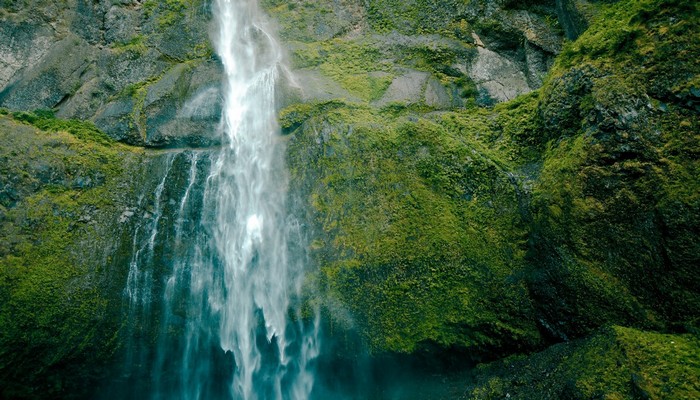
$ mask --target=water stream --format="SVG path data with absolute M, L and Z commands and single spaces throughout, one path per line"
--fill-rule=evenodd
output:
M 298 297 L 303 265 L 290 257 L 287 241 L 290 231 L 286 210 L 287 180 L 283 146 L 279 139 L 279 128 L 276 121 L 275 88 L 281 57 L 281 48 L 266 28 L 256 0 L 217 0 L 215 10 L 219 30 L 215 45 L 225 70 L 223 128 L 226 145 L 215 160 L 209 179 L 215 194 L 216 223 L 213 236 L 223 269 L 223 290 L 210 295 L 209 302 L 219 315 L 219 336 L 222 350 L 233 353 L 236 365 L 232 386 L 234 397 L 243 399 L 268 398 L 307 399 L 312 386 L 306 363 L 315 349 L 314 340 L 295 327 L 288 327 L 290 301 Z
M 308 399 L 313 388 L 314 376 L 311 365 L 318 352 L 318 318 L 311 315 L 301 316 L 300 301 L 304 262 L 299 224 L 287 211 L 286 203 L 288 179 L 284 159 L 285 150 L 276 120 L 275 88 L 282 57 L 280 47 L 267 28 L 256 0 L 216 0 L 213 7 L 217 31 L 213 41 L 224 70 L 221 132 L 223 145 L 220 149 L 204 151 L 180 151 L 166 156 L 164 174 L 152 197 L 155 211 L 144 218 L 134 237 L 134 252 L 126 292 L 131 342 L 127 351 L 125 375 L 140 386 L 130 394 L 153 399 Z M 129 368 L 142 371 L 137 379 Z

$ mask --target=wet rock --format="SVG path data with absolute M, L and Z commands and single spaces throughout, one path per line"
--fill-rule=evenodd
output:
M 139 23 L 140 21 L 140 14 L 137 10 L 133 9 L 116 6 L 110 8 L 105 17 L 105 29 L 104 38 L 107 43 L 125 43 L 134 38 L 140 31 Z
M 199 147 L 215 145 L 219 141 L 218 128 L 223 102 L 219 87 L 220 83 L 220 70 L 218 64 L 210 61 L 193 69 L 189 66 L 179 65 L 168 72 L 157 82 L 147 88 L 142 111 L 146 118 L 145 131 L 147 135 L 145 141 L 147 145 L 163 145 L 167 146 L 184 145 Z
M 425 88 L 429 78 L 430 74 L 426 72 L 409 70 L 404 74 L 394 79 L 386 91 L 384 95 L 376 104 L 380 106 L 395 102 L 416 103 L 424 99 Z M 433 97 L 431 94 L 431 100 L 438 100 L 436 93 Z
M 53 108 L 59 106 L 63 100 L 73 94 L 77 88 L 81 86 L 81 79 L 95 57 L 95 50 L 78 37 L 71 35 L 54 44 L 48 52 L 9 88 L 4 91 L 0 105 L 13 109 L 28 110 L 43 108 Z
M 94 121 L 97 127 L 110 134 L 114 139 L 128 143 L 135 144 L 142 143 L 143 140 L 134 128 L 133 130 L 132 113 L 135 103 L 133 97 L 124 97 L 109 103 L 100 110 L 95 117 Z
M 121 225 L 122 224 L 128 221 L 134 214 L 135 213 L 133 209 L 128 209 L 124 211 L 123 211 L 121 215 L 119 216 L 118 221 Z
M 293 76 L 294 81 L 289 83 L 294 87 L 299 88 L 299 92 L 302 99 L 306 101 L 313 100 L 328 100 L 338 98 L 344 98 L 351 101 L 358 101 L 359 99 L 352 95 L 345 89 L 340 86 L 337 82 L 323 75 L 318 70 L 306 69 L 294 71 Z
M 446 88 L 435 78 L 430 78 L 427 83 L 425 90 L 425 101 L 426 105 L 439 109 L 447 109 L 457 105 L 452 99 Z
M 37 63 L 50 49 L 52 45 L 56 40 L 49 25 L 32 21 L 16 21 L 6 17 L 0 20 L 0 37 L 12 39 L 0 41 L 0 103 L 7 94 L 9 90 L 27 68 Z
M 541 87 L 543 83 L 544 78 L 548 72 L 553 62 L 553 58 L 549 57 L 536 46 L 528 42 L 524 44 L 525 59 L 526 65 L 526 71 L 524 71 L 527 79 L 528 87 L 535 89 Z
M 114 92 L 118 93 L 122 91 L 130 85 L 136 86 L 145 84 L 148 80 L 158 76 L 166 71 L 174 65 L 161 57 L 161 53 L 152 47 L 144 50 L 136 49 L 113 50 L 103 54 L 97 66 L 100 71 L 103 71 L 100 75 L 105 84 Z
M 91 44 L 96 44 L 101 43 L 104 39 L 103 35 L 104 29 L 105 14 L 107 10 L 108 1 L 101 0 L 96 2 L 89 0 L 74 0 L 72 5 L 74 8 L 73 18 L 70 25 L 70 30 Z
M 478 46 L 478 55 L 473 63 L 469 72 L 469 76 L 476 84 L 479 91 L 479 96 L 477 100 L 481 103 L 486 105 L 498 102 L 510 100 L 521 94 L 530 92 L 532 89 L 528 84 L 527 78 L 525 75 L 515 63 L 493 51 Z

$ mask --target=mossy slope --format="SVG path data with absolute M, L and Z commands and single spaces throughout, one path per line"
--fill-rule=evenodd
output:
M 558 60 L 549 82 L 543 89 L 538 111 L 542 126 L 541 132 L 548 142 L 543 158 L 543 168 L 533 190 L 533 219 L 529 265 L 530 289 L 556 336 L 580 336 L 607 322 L 662 329 L 691 329 L 697 327 L 700 304 L 698 275 L 695 271 L 700 253 L 697 231 L 700 214 L 697 148 L 700 141 L 698 119 L 698 98 L 691 91 L 696 91 L 700 68 L 694 61 L 700 53 L 697 39 L 700 35 L 700 10 L 695 2 L 673 1 L 617 2 L 602 9 L 599 17 L 578 40 L 568 45 Z
M 553 346 L 545 351 L 528 357 L 513 357 L 477 368 L 476 383 L 468 389 L 465 399 L 590 399 L 594 398 L 617 399 L 690 399 L 700 397 L 700 351 L 700 341 L 696 335 L 673 335 L 641 331 L 633 329 L 614 326 L 599 331 L 589 338 Z
M 310 218 L 316 228 L 312 250 L 321 267 L 320 283 L 324 290 L 322 301 L 341 330 L 356 324 L 374 351 L 414 352 L 431 343 L 474 350 L 475 357 L 495 349 L 533 347 L 540 341 L 525 287 L 518 275 L 522 273 L 525 250 L 524 224 L 519 195 L 521 186 L 513 174 L 512 155 L 501 151 L 499 140 L 478 137 L 479 133 L 490 134 L 492 122 L 486 113 L 475 112 L 468 120 L 457 112 L 419 116 L 412 110 L 401 107 L 389 107 L 381 110 L 332 102 L 319 104 L 306 109 L 308 118 L 294 135 L 289 149 L 292 174 L 312 207 Z M 285 114 L 299 118 L 299 110 Z
M 471 357 L 492 357 L 587 335 L 610 323 L 646 329 L 694 331 L 700 314 L 696 268 L 698 264 L 698 186 L 697 65 L 698 9 L 694 2 L 651 0 L 639 2 L 623 1 L 596 5 L 587 31 L 565 47 L 541 90 L 489 109 L 474 108 L 437 112 L 423 104 L 362 105 L 355 102 L 335 101 L 293 105 L 282 112 L 282 127 L 291 135 L 289 161 L 297 191 L 310 206 L 307 217 L 314 229 L 313 256 L 322 271 L 318 277 L 332 332 L 358 331 L 374 352 L 419 352 L 435 344 L 444 349 L 467 349 Z M 671 54 L 689 55 L 679 59 Z
M 105 373 L 105 366 L 119 346 L 118 336 L 122 295 L 127 271 L 132 223 L 119 218 L 123 211 L 134 205 L 140 186 L 148 187 L 144 164 L 146 155 L 143 150 L 116 143 L 89 123 L 54 119 L 51 113 L 15 113 L 8 116 L 5 111 L 0 117 L 0 156 L 3 187 L 0 191 L 0 358 L 0 398 L 82 398 L 93 389 L 91 385 Z

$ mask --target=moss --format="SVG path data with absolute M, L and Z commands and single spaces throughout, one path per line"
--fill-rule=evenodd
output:
M 354 39 L 333 39 L 320 42 L 307 43 L 293 42 L 291 60 L 294 67 L 301 69 L 315 69 L 325 76 L 336 82 L 353 96 L 364 102 L 371 102 L 381 97 L 397 75 L 405 74 L 407 69 L 425 71 L 435 77 L 443 86 L 454 87 L 462 98 L 474 98 L 478 94 L 475 83 L 455 66 L 473 56 L 474 48 L 455 43 L 441 41 L 435 44 L 396 44 L 390 45 L 374 38 L 363 37 Z
M 158 2 L 154 0 L 148 0 L 143 3 L 144 17 L 149 18 L 153 13 L 158 5 Z
M 147 137 L 146 126 L 146 122 L 147 116 L 143 109 L 144 109 L 147 92 L 147 88 L 152 82 L 140 82 L 134 92 L 132 96 L 134 100 L 134 106 L 130 114 L 130 118 L 129 125 L 131 129 L 134 129 L 139 132 L 140 139 L 145 141 Z
M 549 267 L 540 264 L 539 268 L 551 274 L 549 278 L 556 280 L 556 288 L 547 285 L 556 292 L 546 295 L 559 297 L 559 304 L 548 311 L 559 308 L 559 320 L 565 319 L 567 334 L 580 335 L 610 321 L 648 327 L 657 327 L 659 316 L 652 311 L 657 292 L 650 286 L 644 291 L 646 276 L 638 273 L 640 268 L 659 268 L 657 235 L 648 223 L 655 196 L 654 192 L 659 181 L 652 164 L 643 162 L 621 161 L 611 169 L 596 163 L 594 159 L 606 158 L 604 146 L 586 137 L 580 136 L 562 142 L 547 155 L 542 174 L 535 189 L 533 203 L 537 233 L 556 240 L 558 262 Z M 586 293 L 586 302 L 579 299 L 580 293 Z M 542 281 L 535 281 L 534 286 L 542 285 Z M 543 295 L 541 287 L 534 292 Z
M 645 328 L 694 329 L 700 304 L 696 289 L 698 282 L 687 270 L 687 263 L 697 263 L 698 242 L 690 237 L 697 228 L 689 219 L 698 219 L 697 197 L 689 192 L 698 190 L 698 180 L 691 177 L 699 167 L 692 157 L 700 139 L 695 122 L 697 113 L 692 102 L 673 92 L 680 82 L 692 82 L 700 73 L 700 68 L 689 59 L 672 57 L 670 51 L 694 53 L 698 47 L 690 42 L 698 33 L 697 6 L 683 1 L 659 1 L 629 2 L 621 1 L 604 7 L 600 17 L 558 60 L 554 74 L 542 90 L 538 113 L 549 149 L 543 153 L 543 168 L 533 193 L 534 224 L 532 228 L 530 262 L 530 287 L 547 320 L 558 321 L 554 335 L 581 336 L 606 323 L 612 322 Z M 671 68 L 678 72 L 672 78 L 668 72 Z M 669 149 L 687 148 L 687 153 Z M 669 99 L 669 104 L 653 98 Z M 677 19 L 670 15 L 687 15 Z
M 84 383 L 99 378 L 105 364 L 117 348 L 114 333 L 118 326 L 111 310 L 120 303 L 104 287 L 103 277 L 109 276 L 102 254 L 116 233 L 112 228 L 108 234 L 99 226 L 109 226 L 104 218 L 110 221 L 117 215 L 118 197 L 128 196 L 129 184 L 125 184 L 124 175 L 130 166 L 139 165 L 140 151 L 111 141 L 87 122 L 55 120 L 49 111 L 29 113 L 14 113 L 12 118 L 0 116 L 0 135 L 5 145 L 0 151 L 0 158 L 9 162 L 0 172 L 3 181 L 8 182 L 0 196 L 4 212 L 0 216 L 0 374 L 3 398 L 30 398 L 78 396 L 91 389 Z M 44 127 L 44 131 L 22 124 L 18 121 Z
M 632 82 L 630 86 L 635 87 L 641 85 L 649 89 L 652 95 L 665 97 L 670 95 L 669 91 L 682 87 L 690 80 L 696 79 L 698 73 L 696 64 L 687 61 L 697 58 L 700 54 L 695 40 L 700 34 L 700 7 L 696 2 L 684 0 L 646 0 L 644 1 L 623 1 L 607 4 L 601 8 L 600 14 L 588 30 L 575 41 L 568 44 L 558 58 L 554 70 L 554 77 L 575 65 L 590 64 L 602 70 L 611 70 L 624 72 L 624 76 Z
M 700 342 L 695 335 L 674 335 L 640 331 L 616 326 L 603 329 L 589 339 L 557 345 L 541 353 L 526 357 L 515 357 L 480 367 L 476 376 L 477 384 L 468 389 L 467 398 L 480 399 L 510 398 L 517 399 L 537 398 L 542 399 L 579 399 L 602 398 L 610 399 L 665 398 L 697 398 L 700 394 L 700 382 L 698 378 L 700 371 Z
M 463 99 L 475 99 L 478 94 L 477 86 L 471 79 L 460 70 L 459 65 L 463 64 L 474 57 L 477 49 L 472 45 L 451 41 L 437 41 L 437 43 L 404 45 L 398 45 L 389 52 L 394 59 L 395 64 L 417 70 L 429 72 L 433 76 L 443 85 L 447 87 L 454 87 L 458 92 L 458 96 Z
M 330 5 L 323 0 L 284 1 L 276 0 L 265 0 L 261 2 L 268 13 L 274 17 L 276 23 L 279 27 L 279 33 L 282 38 L 290 41 L 311 42 L 337 37 L 354 28 L 351 12 L 347 10 L 339 11 L 340 6 L 336 4 Z
M 351 94 L 365 101 L 371 101 L 377 99 L 382 95 L 393 79 L 392 68 L 389 63 L 381 61 L 382 55 L 376 44 L 370 41 L 350 41 L 337 39 L 311 44 L 304 44 L 298 43 L 292 55 L 292 60 L 295 67 L 300 68 L 307 68 L 312 67 L 316 68 L 324 75 L 337 82 Z M 377 72 L 386 72 L 378 75 Z
M 125 42 L 116 43 L 111 46 L 114 51 L 121 52 L 130 51 L 137 54 L 141 55 L 145 54 L 148 48 L 146 41 L 147 41 L 147 37 L 141 34 L 137 34 L 129 40 Z
M 310 118 L 316 111 L 318 108 L 311 104 L 305 103 L 297 103 L 299 104 L 294 104 L 280 111 L 278 119 L 279 119 L 279 123 L 283 133 L 287 134 L 292 132 L 301 126 L 303 122 Z
M 82 140 L 96 142 L 104 146 L 108 146 L 115 142 L 114 140 L 101 131 L 91 122 L 74 119 L 66 120 L 56 118 L 51 110 L 36 110 L 33 112 L 16 112 L 12 113 L 13 118 L 18 121 L 28 123 L 40 129 L 51 132 L 67 132 Z
M 342 325 L 342 310 L 334 308 L 337 301 L 350 307 L 362 334 L 373 351 L 414 352 L 431 342 L 445 348 L 455 346 L 473 350 L 475 357 L 493 350 L 496 354 L 509 346 L 534 346 L 539 340 L 538 332 L 528 317 L 529 309 L 524 286 L 513 278 L 522 267 L 523 239 L 516 190 L 507 173 L 508 162 L 499 158 L 498 150 L 481 144 L 478 139 L 480 129 L 489 130 L 486 123 L 479 124 L 456 113 L 441 114 L 432 119 L 416 117 L 410 109 L 376 110 L 369 107 L 337 104 L 317 114 L 306 107 L 302 124 L 290 146 L 290 166 L 295 182 L 304 182 L 318 231 L 315 256 L 321 268 L 320 282 L 325 289 L 322 300 Z M 309 145 L 321 141 L 320 146 Z
M 204 43 L 199 43 L 195 45 L 191 51 L 187 56 L 188 60 L 204 59 L 208 59 L 214 56 L 214 48 L 210 42 L 202 42 Z
M 404 64 L 413 66 L 417 69 L 453 77 L 461 77 L 464 75 L 459 70 L 453 69 L 452 65 L 457 64 L 461 59 L 466 59 L 473 56 L 475 48 L 471 47 L 467 47 L 461 48 L 452 43 L 434 43 L 429 44 L 421 44 L 405 47 L 399 45 L 399 50 L 403 53 L 401 57 L 398 61 Z
M 530 162 L 539 158 L 546 145 L 546 137 L 542 134 L 543 126 L 538 110 L 540 103 L 540 91 L 535 91 L 518 97 L 511 101 L 498 104 L 493 110 L 496 115 L 493 130 L 500 135 L 501 147 L 503 152 L 508 152 L 512 160 L 518 160 L 522 162 Z
M 160 2 L 152 0 L 148 0 L 143 4 L 144 11 L 144 15 L 147 19 L 155 15 L 160 29 L 165 29 L 172 26 L 181 21 L 187 11 L 194 9 L 201 4 L 201 0 L 168 0 Z

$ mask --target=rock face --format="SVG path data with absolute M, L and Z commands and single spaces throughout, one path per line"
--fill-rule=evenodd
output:
M 200 1 L 124 1 L 120 2 L 72 0 L 61 7 L 50 1 L 33 2 L 31 11 L 18 1 L 2 9 L 0 31 L 11 40 L 0 43 L 0 106 L 15 110 L 53 109 L 59 117 L 90 120 L 115 139 L 132 144 L 155 147 L 206 146 L 217 144 L 221 97 L 218 91 L 221 71 L 208 40 L 209 3 Z M 559 53 L 561 40 L 556 28 L 545 22 L 554 15 L 554 6 L 546 3 L 528 10 L 489 2 L 469 2 L 468 6 L 451 1 L 429 11 L 420 4 L 385 1 L 370 5 L 354 0 L 334 2 L 332 7 L 319 0 L 291 3 L 268 0 L 264 3 L 280 24 L 281 36 L 290 44 L 293 64 L 298 70 L 290 94 L 301 89 L 300 97 L 306 100 L 346 99 L 360 102 L 422 104 L 435 109 L 451 109 L 471 100 L 486 106 L 538 88 L 555 54 Z M 414 22 L 414 8 L 433 16 L 417 26 Z M 346 53 L 350 59 L 325 60 L 323 52 Z
M 27 113 L 8 115 L 0 114 L 0 183 L 0 370 L 0 398 L 88 398 L 98 381 L 104 378 L 113 359 L 124 346 L 124 322 L 125 289 L 136 244 L 146 242 L 156 224 L 161 233 L 155 242 L 153 256 L 164 269 L 168 267 L 166 254 L 174 254 L 170 221 L 176 212 L 169 203 L 187 189 L 191 157 L 184 152 L 153 152 L 116 143 L 89 123 L 57 120 L 50 116 Z M 158 201 L 153 195 L 165 175 L 170 184 Z M 156 209 L 162 210 L 163 217 L 156 220 L 153 216 Z
M 213 59 L 208 39 L 208 6 L 206 2 L 177 1 L 167 2 L 145 1 L 125 1 L 119 2 L 73 0 L 59 6 L 50 1 L 32 2 L 31 7 L 20 2 L 13 2 L 0 13 L 1 36 L 9 39 L 0 44 L 0 106 L 15 110 L 53 109 L 59 117 L 90 120 L 114 138 L 127 143 L 154 147 L 207 146 L 217 142 L 220 105 L 220 70 L 218 62 Z
M 543 87 L 529 94 L 534 75 L 525 65 L 548 65 L 540 52 L 528 53 L 530 45 L 557 51 L 558 42 L 520 30 L 525 19 L 514 2 L 470 3 L 463 15 L 499 16 L 503 20 L 465 30 L 459 38 L 410 34 L 419 27 L 429 32 L 429 21 L 411 19 L 410 9 L 382 2 L 382 9 L 365 9 L 367 22 L 350 35 L 325 42 L 292 42 L 292 57 L 302 70 L 318 71 L 359 98 L 294 104 L 282 112 L 282 126 L 290 136 L 289 160 L 296 190 L 305 200 L 313 238 L 314 258 L 320 268 L 321 299 L 334 329 L 360 332 L 373 352 L 415 352 L 462 349 L 472 357 L 491 357 L 582 337 L 609 323 L 649 330 L 696 332 L 700 306 L 693 266 L 698 264 L 697 215 L 697 125 L 699 68 L 691 57 L 678 60 L 673 54 L 699 54 L 691 39 L 699 30 L 697 19 L 673 19 L 670 15 L 699 15 L 693 2 L 658 0 L 640 4 L 630 1 L 592 5 L 590 27 L 560 53 Z M 457 97 L 466 110 L 449 101 L 428 107 L 428 92 L 433 78 L 447 95 L 459 90 L 470 95 Z M 430 14 L 444 23 L 452 19 L 438 11 L 461 9 L 446 1 Z M 527 46 L 512 45 L 513 31 L 528 39 Z M 468 109 L 476 101 L 490 103 L 507 100 L 490 108 Z M 371 76 L 390 78 L 378 85 L 369 81 Z M 381 31 L 389 21 L 394 32 Z
M 448 110 L 470 104 L 488 105 L 512 99 L 516 96 L 539 88 L 554 58 L 561 50 L 562 37 L 557 22 L 554 2 L 543 1 L 527 7 L 509 2 L 490 2 L 484 1 L 431 3 L 419 1 L 402 2 L 387 0 L 368 2 L 352 1 L 334 2 L 330 12 L 326 1 L 285 2 L 270 0 L 263 3 L 279 25 L 280 35 L 290 49 L 291 63 L 295 70 L 297 87 L 301 88 L 300 97 L 306 101 L 339 99 L 382 106 L 392 103 L 399 103 L 425 106 L 438 110 Z
M 479 90 L 479 102 L 483 104 L 488 104 L 494 101 L 504 101 L 511 100 L 521 94 L 529 93 L 532 89 L 528 85 L 525 74 L 519 70 L 516 64 L 494 52 L 482 47 L 478 47 L 476 60 L 472 65 L 469 74 Z
M 288 51 L 290 69 L 281 66 L 280 123 L 288 143 L 292 210 L 300 215 L 310 242 L 310 260 L 318 272 L 309 277 L 309 303 L 321 306 L 329 359 L 362 353 L 428 355 L 431 361 L 481 361 L 550 348 L 546 352 L 485 367 L 470 391 L 473 398 L 536 396 L 526 388 L 532 375 L 545 398 L 651 398 L 667 393 L 689 398 L 698 397 L 697 383 L 684 365 L 697 365 L 697 341 L 682 332 L 697 333 L 700 304 L 698 291 L 700 138 L 699 4 L 691 0 L 539 1 L 263 0 Z M 197 1 L 70 1 L 0 2 L 0 50 L 0 107 L 0 160 L 0 398 L 87 395 L 79 389 L 101 378 L 105 364 L 124 346 L 113 332 L 131 328 L 148 346 L 153 326 L 120 319 L 129 264 L 140 254 L 135 246 L 157 229 L 152 256 L 163 273 L 182 249 L 174 240 L 173 228 L 185 189 L 201 190 L 207 150 L 145 150 L 109 140 L 156 147 L 215 145 L 221 101 L 218 63 L 207 44 L 208 6 Z M 93 121 L 108 137 L 88 123 L 55 119 L 49 111 L 21 112 L 34 109 L 53 109 L 58 116 Z M 195 221 L 202 205 L 192 204 L 184 221 Z M 513 376 L 509 365 L 518 365 L 525 375 Z M 672 368 L 659 372 L 653 366 L 666 363 Z M 689 377 L 685 385 L 672 377 Z

